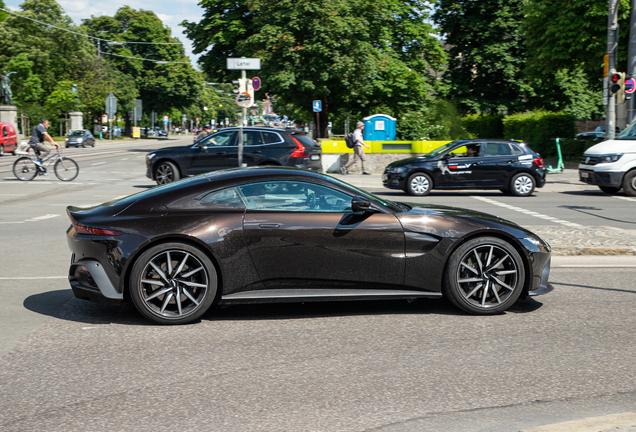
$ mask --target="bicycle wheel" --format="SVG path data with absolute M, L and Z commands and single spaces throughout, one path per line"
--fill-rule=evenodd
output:
M 20 157 L 14 162 L 13 167 L 13 173 L 19 180 L 24 181 L 29 181 L 33 179 L 37 174 L 37 168 L 30 157 Z
M 75 179 L 78 175 L 79 171 L 79 167 L 77 163 L 73 160 L 69 158 L 61 158 L 56 161 L 54 166 L 54 170 L 57 177 L 62 181 L 71 181 Z

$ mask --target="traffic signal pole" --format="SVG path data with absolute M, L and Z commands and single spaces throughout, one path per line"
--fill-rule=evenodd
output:
M 618 10 L 618 4 L 619 0 L 609 0 L 608 23 L 607 51 L 608 55 L 608 72 L 610 76 L 616 73 L 616 62 L 617 42 L 618 24 L 617 20 Z M 616 112 L 616 97 L 610 90 L 608 93 L 608 99 L 606 121 L 606 139 L 610 140 L 615 138 Z
M 631 0 L 630 27 L 628 49 L 628 61 L 627 74 L 633 78 L 636 77 L 636 0 Z M 627 102 L 627 124 L 630 125 L 636 116 L 636 99 L 633 94 L 632 96 Z

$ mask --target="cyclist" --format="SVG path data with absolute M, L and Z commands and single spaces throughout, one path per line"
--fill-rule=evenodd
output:
M 44 144 L 45 139 L 54 146 L 59 148 L 59 144 L 54 141 L 48 133 L 47 130 L 49 123 L 48 119 L 42 117 L 40 124 L 34 127 L 28 144 L 35 150 L 36 158 L 33 162 L 42 167 L 42 161 L 51 152 Z

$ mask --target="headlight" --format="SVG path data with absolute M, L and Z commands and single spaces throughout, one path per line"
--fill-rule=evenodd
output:
M 77 142 L 82 142 L 83 140 L 83 138 L 78 138 Z
M 597 163 L 612 163 L 618 161 L 622 156 L 622 154 L 609 154 L 607 155 L 601 155 L 599 158 L 599 162 Z
M 390 173 L 402 173 L 407 171 L 407 168 L 403 166 L 399 166 L 401 167 L 391 167 L 387 168 L 387 172 Z
M 153 159 L 156 155 L 154 153 L 150 153 L 146 155 L 147 159 Z
M 533 244 L 537 246 L 540 246 L 544 244 L 540 239 L 533 237 L 526 237 L 525 240 L 526 240 Z

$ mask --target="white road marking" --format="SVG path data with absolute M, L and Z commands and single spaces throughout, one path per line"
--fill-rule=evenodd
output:
M 634 202 L 636 202 L 636 198 L 627 197 L 617 196 L 613 196 L 613 198 L 615 198 L 629 201 Z
M 626 265 L 618 264 L 614 265 L 608 264 L 610 265 L 553 265 L 550 267 L 555 268 L 623 268 L 627 267 L 632 268 L 636 268 L 636 265 Z
M 46 215 L 45 215 L 29 219 L 25 220 L 25 222 L 32 222 L 44 220 L 60 216 L 59 214 L 48 214 Z
M 26 194 L 0 194 L 0 196 L 26 196 Z
M 18 221 L 14 222 L 0 222 L 0 224 L 21 224 L 25 222 L 23 221 Z
M 505 208 L 525 214 L 531 216 L 551 221 L 560 224 L 571 227 L 582 227 L 582 225 L 563 220 L 521 208 L 499 202 L 488 198 L 477 196 L 473 196 L 472 198 L 494 205 Z
M 0 280 L 31 280 L 50 279 L 66 279 L 69 277 L 67 276 L 44 276 L 40 277 L 0 277 Z
M 108 163 L 106 162 L 100 162 L 91 164 L 93 166 L 102 165 Z
M 123 161 L 130 159 L 128 158 L 122 158 L 124 159 L 120 159 Z

